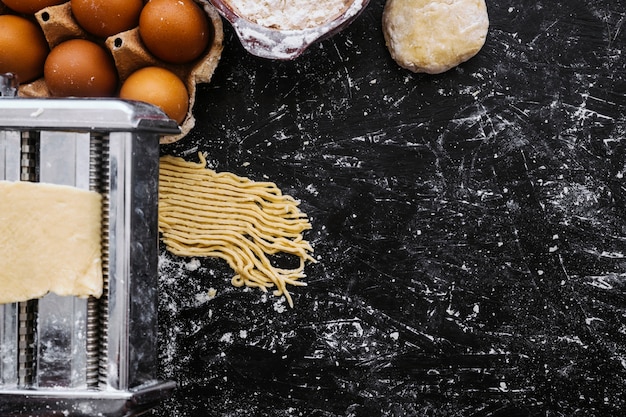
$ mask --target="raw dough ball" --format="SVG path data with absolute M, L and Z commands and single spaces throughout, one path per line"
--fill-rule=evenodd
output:
M 489 22 L 485 0 L 388 0 L 383 11 L 383 32 L 387 47 L 393 59 L 402 67 L 412 71 L 433 74 L 445 72 L 476 55 L 485 43 Z

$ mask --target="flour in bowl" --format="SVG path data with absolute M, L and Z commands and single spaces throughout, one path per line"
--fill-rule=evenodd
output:
M 228 0 L 227 2 L 243 17 L 262 26 L 282 30 L 294 30 L 312 28 L 325 24 L 340 15 L 352 4 L 354 0 Z

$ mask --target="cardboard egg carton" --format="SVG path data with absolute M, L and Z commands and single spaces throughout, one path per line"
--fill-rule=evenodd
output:
M 50 48 L 70 39 L 80 38 L 91 40 L 104 45 L 112 54 L 118 73 L 120 85 L 135 71 L 146 66 L 157 66 L 168 69 L 180 77 L 186 85 L 189 96 L 189 107 L 187 115 L 181 125 L 181 134 L 163 137 L 161 143 L 172 143 L 184 137 L 195 125 L 195 119 L 193 113 L 197 83 L 209 83 L 218 64 L 223 48 L 223 29 L 221 17 L 213 6 L 206 0 L 195 0 L 206 12 L 213 30 L 211 42 L 201 57 L 188 64 L 172 64 L 161 61 L 149 53 L 143 44 L 137 28 L 113 35 L 105 39 L 97 38 L 89 34 L 80 27 L 73 17 L 69 1 L 60 5 L 45 8 L 36 13 L 34 17 L 42 29 Z M 43 78 L 19 86 L 18 95 L 24 97 L 49 97 L 50 93 Z M 7 11 L 0 9 L 0 14 Z

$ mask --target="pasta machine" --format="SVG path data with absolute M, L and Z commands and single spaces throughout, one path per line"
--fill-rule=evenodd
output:
M 177 124 L 152 105 L 115 99 L 47 98 L 17 98 L 15 80 L 8 74 L 0 76 L 0 180 L 47 182 L 94 190 L 102 194 L 102 260 L 104 293 L 99 299 L 56 295 L 51 293 L 39 299 L 0 305 L 0 416 L 133 416 L 147 411 L 169 396 L 175 388 L 175 382 L 157 380 L 158 353 L 157 349 L 158 193 L 159 140 L 163 136 L 180 132 Z

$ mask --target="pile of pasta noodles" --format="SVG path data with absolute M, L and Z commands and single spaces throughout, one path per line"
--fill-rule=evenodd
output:
M 298 286 L 307 285 L 299 279 L 305 277 L 304 270 L 306 262 L 315 262 L 309 242 L 303 239 L 303 231 L 312 228 L 307 216 L 298 209 L 299 202 L 290 196 L 284 195 L 273 182 L 258 182 L 227 172 L 218 173 L 207 168 L 205 157 L 201 152 L 197 163 L 171 156 L 161 156 L 159 180 L 159 230 L 166 248 L 173 254 L 181 256 L 214 257 L 226 260 L 235 273 L 231 281 L 234 286 L 255 287 L 265 291 L 273 287 L 275 296 L 284 296 L 292 308 L 294 303 L 287 289 L 288 285 Z M 297 266 L 283 269 L 272 264 L 271 256 L 281 253 L 292 255 L 298 258 Z

